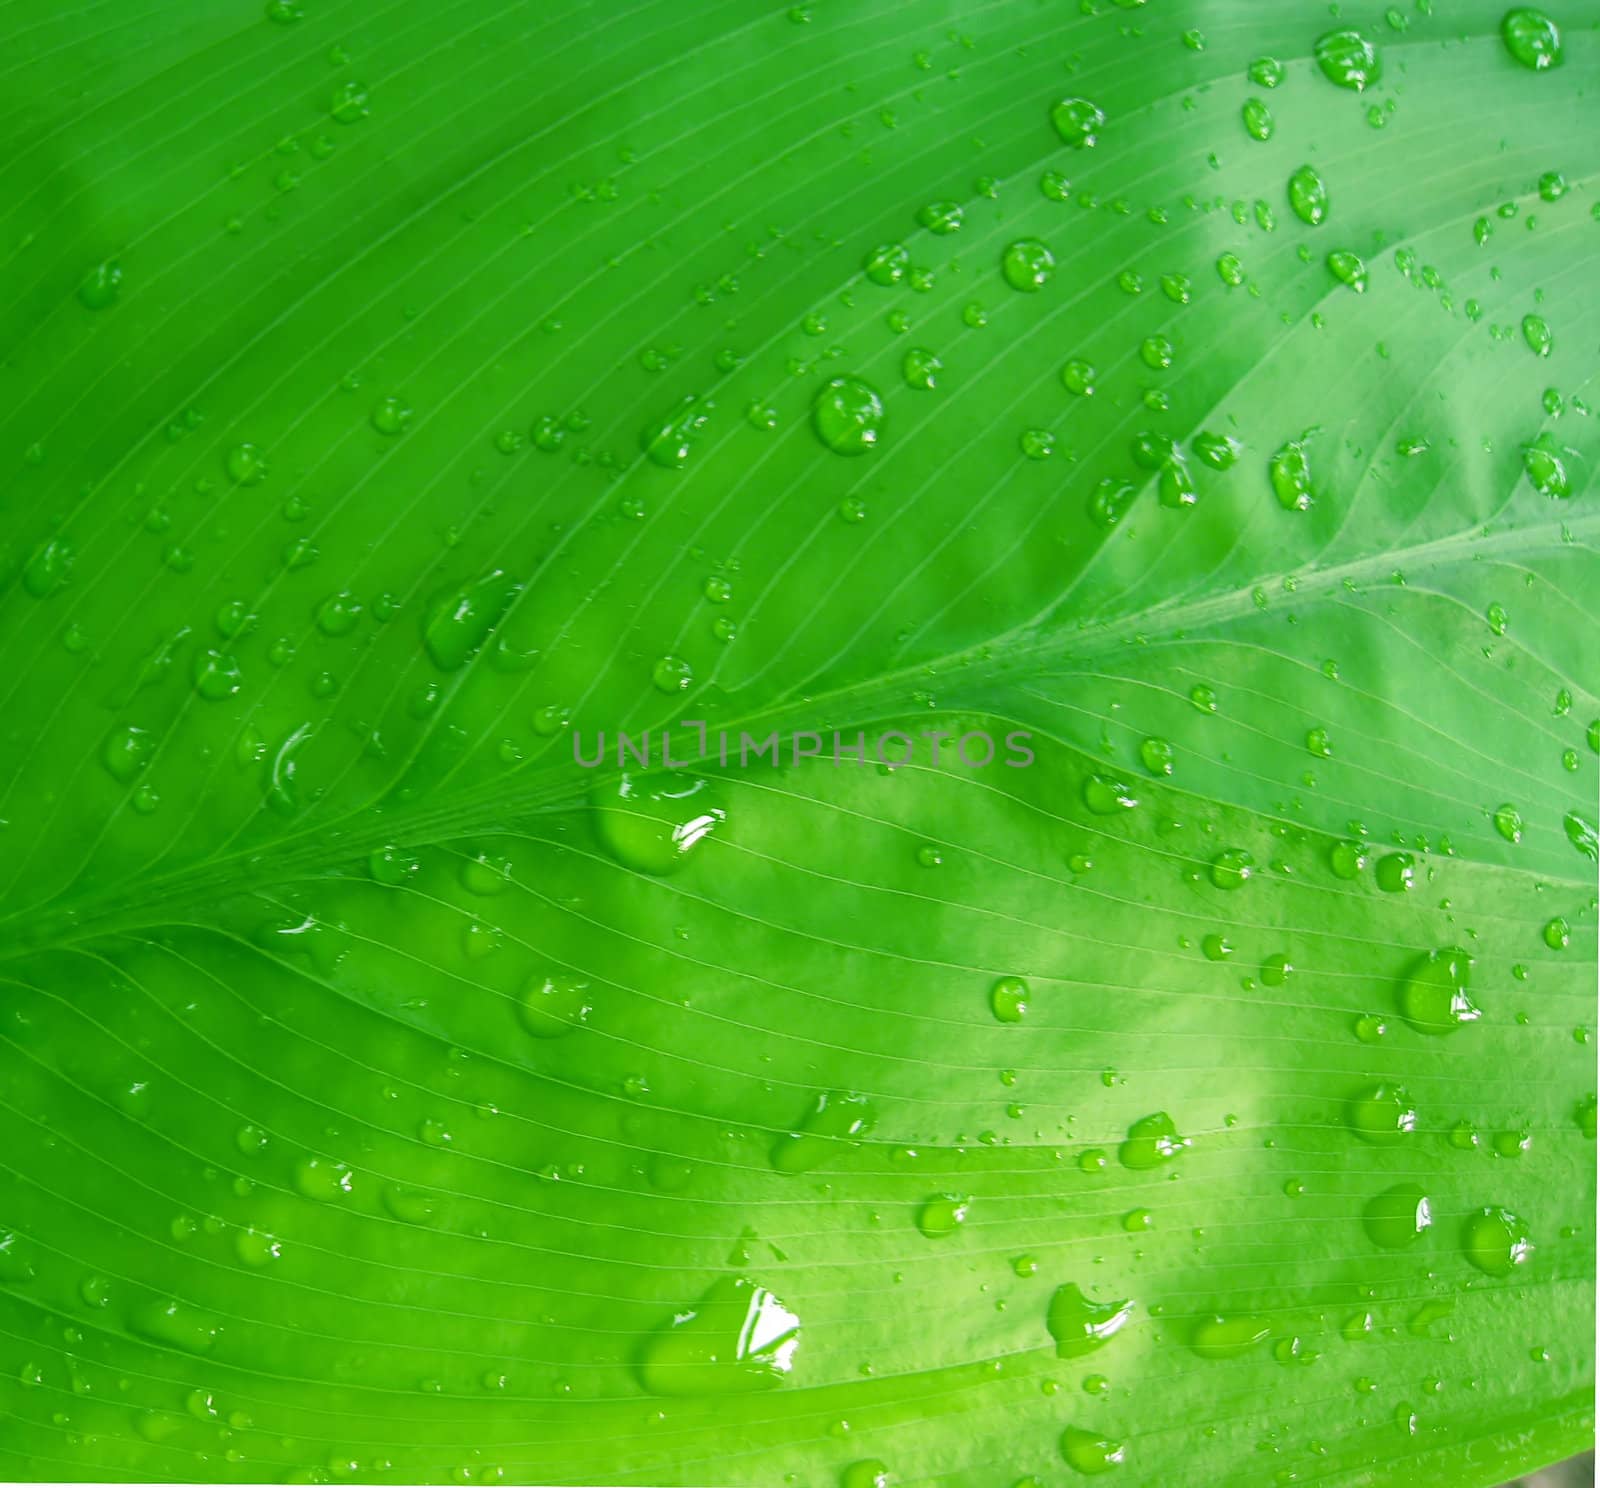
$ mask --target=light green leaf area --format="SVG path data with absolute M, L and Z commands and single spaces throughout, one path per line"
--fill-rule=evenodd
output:
M 0 821 L 0 1476 L 17 1479 L 907 1485 L 1490 1484 L 1580 1449 L 1592 1434 L 1596 912 L 1600 41 L 1591 4 L 1549 0 L 1549 20 L 1478 0 L 1284 0 L 477 2 L 12 0 L 0 7 Z M 950 741 L 899 769 L 821 758 L 721 762 L 716 738 L 888 730 L 1031 735 L 1031 765 L 969 768 Z M 669 728 L 683 774 L 664 780 L 577 765 L 573 742 Z

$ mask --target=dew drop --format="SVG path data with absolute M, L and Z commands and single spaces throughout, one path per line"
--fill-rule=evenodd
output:
M 800 1341 L 801 1319 L 769 1290 L 741 1276 L 720 1279 L 693 1305 L 682 1310 L 648 1339 L 639 1362 L 640 1381 L 649 1393 L 660 1396 L 721 1396 L 773 1388 L 790 1373 Z
M 1091 1430 L 1069 1427 L 1062 1432 L 1059 1442 L 1059 1449 L 1062 1457 L 1071 1468 L 1084 1475 L 1097 1475 L 1105 1473 L 1121 1465 L 1125 1457 L 1124 1443 Z
M 1133 1171 L 1147 1171 L 1173 1158 L 1189 1145 L 1188 1140 L 1179 1135 L 1173 1119 L 1166 1112 L 1156 1112 L 1135 1122 L 1129 1127 L 1126 1139 L 1118 1147 L 1118 1158 L 1124 1167 Z
M 1554 21 L 1540 10 L 1530 7 L 1516 7 L 1506 13 L 1502 21 L 1501 34 L 1508 53 L 1521 65 L 1535 71 L 1545 71 L 1561 64 L 1563 53 L 1560 31 Z
M 1380 1248 L 1394 1250 L 1403 1249 L 1415 1243 L 1432 1223 L 1431 1202 L 1419 1184 L 1403 1183 L 1385 1190 L 1367 1202 L 1363 1209 L 1362 1222 L 1368 1238 Z
M 864 454 L 877 446 L 884 422 L 884 406 L 876 390 L 860 378 L 847 376 L 832 379 L 817 393 L 813 406 L 813 427 L 825 446 L 836 453 L 848 456 Z
M 1057 1288 L 1050 1301 L 1046 1319 L 1047 1328 L 1055 1343 L 1056 1356 L 1062 1358 L 1079 1358 L 1101 1349 L 1128 1323 L 1135 1305 L 1126 1299 L 1102 1303 L 1092 1302 L 1076 1284 L 1068 1283 Z
M 1462 1226 L 1462 1247 L 1468 1261 L 1479 1270 L 1493 1277 L 1506 1277 L 1531 1257 L 1533 1246 L 1527 1227 L 1521 1219 L 1509 1210 L 1495 1206 L 1486 1206 L 1468 1215 Z
M 1029 1000 L 1029 988 L 1025 980 L 1019 977 L 1007 976 L 996 981 L 991 990 L 990 1002 L 993 1015 L 999 1022 L 1013 1024 L 1022 1022 L 1027 1015 Z
M 1035 238 L 1024 238 L 1011 243 L 1004 251 L 1002 259 L 1002 273 L 1008 285 L 1017 291 L 1029 293 L 1041 290 L 1054 274 L 1055 259 L 1049 248 L 1042 240 Z
M 1076 149 L 1090 148 L 1096 145 L 1099 131 L 1106 122 L 1104 113 L 1097 105 L 1086 99 L 1075 97 L 1061 100 L 1051 110 L 1051 120 L 1062 141 Z
M 1376 1145 L 1385 1145 L 1397 1142 L 1416 1129 L 1417 1113 L 1408 1093 L 1399 1087 L 1378 1083 L 1355 1094 L 1346 1102 L 1346 1120 L 1352 1131 L 1363 1140 Z
M 715 802 L 707 780 L 674 772 L 643 778 L 625 775 L 594 788 L 590 796 L 596 829 L 603 845 L 620 864 L 639 872 L 659 876 L 676 872 L 694 848 L 713 833 L 726 816 Z
M 1338 86 L 1359 92 L 1377 83 L 1382 75 L 1381 62 L 1375 47 L 1356 30 L 1342 30 L 1324 34 L 1315 44 L 1315 58 L 1324 76 Z
M 1420 958 L 1400 982 L 1397 1000 L 1400 1012 L 1418 1032 L 1433 1034 L 1448 1033 L 1482 1016 L 1467 994 L 1472 962 L 1469 953 L 1458 947 L 1445 947 Z
M 877 1121 L 877 1109 L 866 1096 L 858 1093 L 827 1092 L 818 1095 L 798 1127 L 778 1137 L 770 1153 L 771 1166 L 779 1172 L 790 1174 L 809 1172 L 836 1159 L 870 1133 Z
M 517 1010 L 522 1027 L 535 1037 L 548 1040 L 563 1037 L 585 1023 L 591 1011 L 589 984 L 585 979 L 566 971 L 552 970 L 533 975 L 524 986 L 517 1003 Z
M 969 1215 L 971 1200 L 965 1197 L 941 1193 L 929 1199 L 919 1209 L 916 1222 L 919 1230 L 930 1239 L 943 1238 L 955 1233 L 966 1221 Z
M 1293 213 L 1306 225 L 1316 227 L 1326 220 L 1329 208 L 1329 198 L 1325 181 L 1315 168 L 1307 164 L 1295 170 L 1289 178 L 1288 197 Z

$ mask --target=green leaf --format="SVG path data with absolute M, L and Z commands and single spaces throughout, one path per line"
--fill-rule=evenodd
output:
M 1581 1449 L 1592 1434 L 1597 757 L 1600 746 L 1593 259 L 1600 34 L 1580 4 L 1270 5 L 1250 0 L 811 4 L 47 5 L 5 7 L 0 763 L 0 1475 L 23 1479 L 1024 1484 L 1104 1472 L 1124 1484 L 1491 1484 Z M 617 735 L 649 732 L 672 756 L 618 764 Z

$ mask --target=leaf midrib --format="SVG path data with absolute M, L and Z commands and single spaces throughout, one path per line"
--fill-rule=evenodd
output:
M 934 659 L 813 694 L 783 698 L 764 708 L 714 722 L 725 735 L 746 732 L 757 738 L 801 728 L 853 730 L 906 715 L 912 690 L 926 690 L 943 676 L 959 679 L 961 692 L 937 699 L 941 713 L 984 711 L 1004 716 L 1006 684 L 1152 639 L 1213 627 L 1255 612 L 1255 593 L 1266 584 L 1292 591 L 1301 606 L 1420 564 L 1433 568 L 1494 557 L 1522 556 L 1556 545 L 1595 546 L 1600 537 L 1600 512 L 1583 513 L 1489 533 L 1482 524 L 1410 547 L 1387 550 L 1332 566 L 1261 575 L 1220 593 L 1177 598 L 1109 620 L 1052 627 L 1029 622 Z M 45 909 L 19 909 L 1 917 L 0 960 L 166 921 L 170 915 L 245 891 L 304 879 L 320 866 L 357 861 L 374 849 L 397 840 L 416 848 L 502 827 L 509 819 L 567 812 L 582 805 L 590 787 L 619 773 L 598 769 L 575 791 L 570 765 L 563 761 L 534 770 L 520 787 L 478 787 L 405 815 L 383 808 L 382 801 L 369 801 L 327 824 L 281 839 L 270 849 L 241 849 L 131 885 L 120 885 Z M 686 751 L 688 766 L 709 764 L 713 756 Z

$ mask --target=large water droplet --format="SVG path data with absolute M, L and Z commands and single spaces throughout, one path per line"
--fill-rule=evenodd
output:
M 1075 1471 L 1087 1475 L 1099 1475 L 1123 1464 L 1126 1449 L 1123 1443 L 1094 1431 L 1070 1427 L 1063 1431 L 1059 1441 L 1059 1449 L 1063 1458 Z
M 1125 1168 L 1137 1171 L 1151 1169 L 1174 1157 L 1188 1145 L 1188 1141 L 1180 1136 L 1172 1118 L 1166 1112 L 1156 1112 L 1135 1122 L 1129 1127 L 1127 1137 L 1119 1146 L 1118 1157 Z
M 1049 1304 L 1046 1320 L 1047 1328 L 1055 1342 L 1057 1357 L 1078 1358 L 1098 1350 L 1111 1340 L 1127 1323 L 1132 1315 L 1134 1304 L 1128 1299 L 1099 1303 L 1089 1300 L 1077 1285 L 1070 1283 L 1058 1287 Z
M 672 873 L 681 866 L 689 853 L 725 819 L 725 812 L 715 803 L 708 781 L 679 772 L 640 778 L 625 775 L 595 787 L 590 796 L 597 833 L 606 848 L 618 862 L 637 871 L 658 876 Z
M 1417 1118 L 1415 1107 L 1406 1091 L 1398 1086 L 1378 1084 L 1361 1091 L 1349 1099 L 1346 1106 L 1346 1119 L 1353 1132 L 1363 1140 L 1379 1146 L 1398 1142 L 1415 1129 Z
M 482 647 L 520 589 L 519 582 L 497 568 L 480 578 L 444 594 L 434 602 L 422 621 L 422 638 L 429 655 L 437 666 L 446 671 L 458 670 Z
M 813 405 L 813 425 L 822 442 L 835 453 L 850 456 L 861 455 L 877 447 L 886 414 L 881 398 L 871 385 L 857 377 L 846 376 L 832 379 L 819 390 Z
M 1375 46 L 1354 29 L 1325 33 L 1315 44 L 1315 58 L 1324 76 L 1336 85 L 1360 92 L 1379 81 L 1382 71 L 1380 59 Z
M 1252 1316 L 1213 1316 L 1200 1319 L 1190 1331 L 1189 1346 L 1204 1359 L 1227 1359 L 1242 1355 L 1265 1339 L 1270 1331 L 1270 1323 L 1264 1319 Z
M 1417 1031 L 1433 1034 L 1447 1033 L 1482 1016 L 1467 994 L 1472 957 L 1461 947 L 1446 947 L 1419 958 L 1400 982 L 1397 1000 L 1402 1015 Z
M 1051 110 L 1052 123 L 1063 141 L 1074 148 L 1081 149 L 1093 147 L 1097 141 L 1099 131 L 1105 123 L 1105 115 L 1099 107 L 1087 99 L 1075 97 L 1061 100 Z
M 1531 7 L 1516 7 L 1506 13 L 1502 21 L 1502 37 L 1509 54 L 1525 67 L 1537 71 L 1545 71 L 1560 64 L 1563 54 L 1560 32 L 1555 22 L 1543 12 Z
M 1005 249 L 1002 259 L 1002 272 L 1006 281 L 1013 289 L 1023 292 L 1037 292 L 1052 278 L 1055 267 L 1055 260 L 1049 248 L 1041 239 L 1025 238 L 1012 243 Z
M 1497 1277 L 1507 1276 L 1531 1257 L 1533 1246 L 1526 1225 L 1516 1214 L 1497 1206 L 1486 1206 L 1468 1215 L 1462 1227 L 1462 1246 L 1468 1262 L 1486 1274 Z
M 638 1367 L 644 1389 L 658 1396 L 725 1395 L 773 1388 L 789 1373 L 800 1341 L 800 1319 L 770 1291 L 748 1279 L 730 1277 L 719 1280 L 694 1305 L 678 1313 L 647 1340 Z
M 1432 1223 L 1430 1202 L 1422 1187 L 1413 1183 L 1403 1183 L 1389 1188 L 1368 1201 L 1363 1210 L 1363 1227 L 1373 1243 L 1384 1249 L 1402 1249 L 1414 1243 Z
M 771 1165 L 779 1172 L 794 1174 L 808 1172 L 838 1158 L 872 1130 L 877 1118 L 876 1109 L 866 1096 L 856 1093 L 827 1092 L 819 1095 L 798 1127 L 778 1138 L 770 1152 Z
M 1329 208 L 1328 192 L 1324 179 L 1315 168 L 1308 164 L 1300 167 L 1289 178 L 1288 195 L 1291 208 L 1300 220 L 1310 226 L 1318 226 L 1326 219 Z

